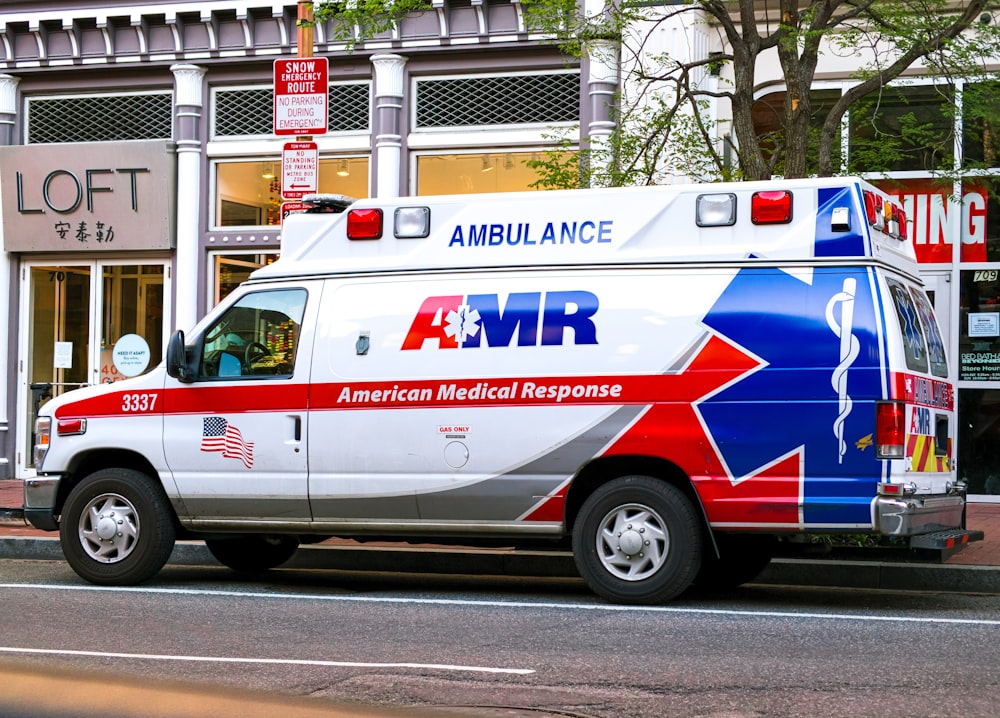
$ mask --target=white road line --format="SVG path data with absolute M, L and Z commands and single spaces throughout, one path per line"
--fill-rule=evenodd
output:
M 868 622 L 889 622 L 986 626 L 1000 626 L 1000 619 L 972 619 L 926 616 L 876 615 L 857 613 L 831 613 L 697 608 L 676 606 L 637 606 L 629 605 L 512 601 L 502 601 L 371 596 L 367 595 L 335 595 L 257 592 L 199 589 L 186 589 L 143 587 L 112 587 L 88 585 L 34 584 L 0 583 L 0 588 L 158 594 L 163 595 L 218 596 L 236 598 L 263 598 L 275 600 L 303 600 L 411 605 L 432 605 L 501 608 L 562 609 L 614 612 L 645 612 L 757 618 L 803 618 L 829 620 L 846 620 Z
M 464 672 L 525 675 L 536 673 L 531 669 L 501 668 L 492 667 L 413 663 L 407 662 L 392 663 L 311 660 L 293 659 L 225 657 L 122 653 L 114 652 L 21 648 L 15 647 L 0 647 L 0 652 L 15 654 L 36 654 L 109 658 L 143 659 L 148 660 L 252 664 L 361 668 L 402 668 Z

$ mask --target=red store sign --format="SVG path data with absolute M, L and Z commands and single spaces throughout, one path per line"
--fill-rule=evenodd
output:
M 909 236 L 914 243 L 918 260 L 921 264 L 932 263 L 950 264 L 953 260 L 953 242 L 958 228 L 961 236 L 961 262 L 987 262 L 986 247 L 988 190 L 965 184 L 961 203 L 950 192 L 931 180 L 909 180 L 886 183 L 883 189 L 901 205 L 908 219 Z

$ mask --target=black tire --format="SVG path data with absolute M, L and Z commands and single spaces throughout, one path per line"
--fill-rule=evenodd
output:
M 281 565 L 288 561 L 295 553 L 299 545 L 298 539 L 290 536 L 268 535 L 250 536 L 230 538 L 206 539 L 205 544 L 212 555 L 222 564 L 238 572 L 251 574 L 263 572 Z
M 726 591 L 734 589 L 756 578 L 769 564 L 777 548 L 777 540 L 770 536 L 738 535 L 723 535 L 716 535 L 716 543 L 719 549 L 720 556 L 706 555 L 694 583 L 697 588 L 709 591 Z
M 629 604 L 654 604 L 669 601 L 684 592 L 692 583 L 700 566 L 702 550 L 701 528 L 699 518 L 690 500 L 677 488 L 665 482 L 646 476 L 629 476 L 616 479 L 601 486 L 588 497 L 581 508 L 573 530 L 573 554 L 578 570 L 592 591 L 611 602 Z
M 100 470 L 84 478 L 71 491 L 63 507 L 60 528 L 61 545 L 66 560 L 78 575 L 92 583 L 100 585 L 133 585 L 148 580 L 160 570 L 170 557 L 176 537 L 173 510 L 157 479 L 135 470 L 122 468 L 109 468 Z

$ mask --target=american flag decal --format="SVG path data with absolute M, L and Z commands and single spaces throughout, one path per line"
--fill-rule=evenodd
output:
M 245 442 L 241 433 L 235 426 L 230 425 L 226 419 L 221 417 L 204 417 L 203 422 L 203 433 L 201 443 L 201 450 L 208 452 L 221 452 L 223 457 L 240 459 L 247 469 L 251 468 L 253 464 L 253 442 Z

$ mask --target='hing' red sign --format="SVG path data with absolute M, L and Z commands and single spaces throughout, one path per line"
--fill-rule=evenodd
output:
M 919 263 L 953 263 L 953 244 L 958 228 L 961 238 L 961 262 L 983 262 L 987 260 L 986 251 L 987 207 L 988 190 L 964 184 L 962 201 L 958 201 L 949 191 L 930 180 L 909 180 L 901 183 L 896 181 L 882 188 L 900 203 L 908 219 L 909 236 L 913 242 Z

